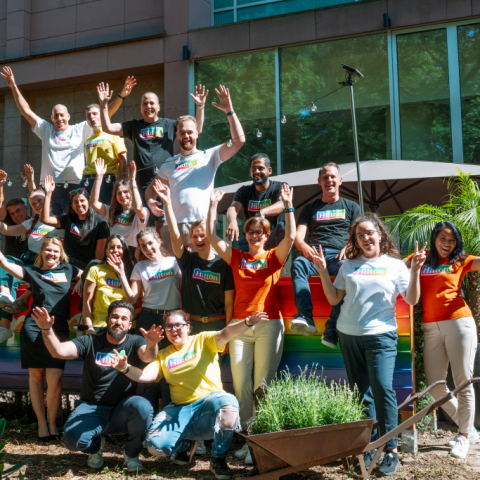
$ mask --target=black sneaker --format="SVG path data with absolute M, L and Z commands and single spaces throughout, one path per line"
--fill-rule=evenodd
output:
M 373 460 L 376 453 L 376 450 L 370 450 L 364 453 L 364 458 L 365 468 L 368 470 Z M 381 462 L 382 456 L 380 455 L 376 463 L 378 466 Z M 356 468 L 360 469 L 360 464 L 358 463 Z
M 336 350 L 338 341 L 338 336 L 337 331 L 335 327 L 330 327 L 326 325 L 325 330 L 322 336 L 322 344 L 329 347 Z
M 400 466 L 400 462 L 397 453 L 389 451 L 385 455 L 383 461 L 378 470 L 382 476 L 390 476 L 395 474 Z
M 232 473 L 226 462 L 226 459 L 223 457 L 219 458 L 212 458 L 210 462 L 210 470 L 215 476 L 216 480 L 230 480 L 232 477 Z
M 172 463 L 179 465 L 185 465 L 191 463 L 196 450 L 198 445 L 198 441 L 191 441 L 190 449 L 184 450 L 186 451 L 176 453 L 174 457 L 172 457 Z

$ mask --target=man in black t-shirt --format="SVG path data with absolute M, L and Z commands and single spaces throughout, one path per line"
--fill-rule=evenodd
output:
M 174 155 L 173 143 L 176 137 L 176 120 L 167 119 L 159 117 L 160 105 L 158 96 L 152 92 L 143 93 L 140 109 L 143 118 L 139 120 L 133 120 L 120 123 L 112 124 L 108 115 L 108 103 L 112 95 L 108 88 L 108 84 L 104 87 L 102 83 L 97 89 L 99 96 L 99 102 L 101 106 L 101 114 L 102 128 L 104 132 L 130 139 L 133 144 L 133 159 L 137 168 L 137 174 L 136 179 L 144 205 L 146 206 L 145 191 L 158 172 L 160 168 L 166 160 Z M 196 114 L 198 133 L 202 132 L 204 120 L 204 109 L 206 98 L 208 94 L 204 86 L 200 85 L 195 88 L 195 95 L 190 94 L 197 107 Z M 155 216 L 156 229 L 159 233 L 165 219 L 165 216 Z
M 152 422 L 153 410 L 151 405 L 145 398 L 135 395 L 138 384 L 127 378 L 128 367 L 123 373 L 111 368 L 111 356 L 117 354 L 128 357 L 130 364 L 142 368 L 158 356 L 158 342 L 163 339 L 161 327 L 141 331 L 145 338 L 127 333 L 131 326 L 133 307 L 126 301 L 115 301 L 109 306 L 107 319 L 107 331 L 98 335 L 87 335 L 61 343 L 52 329 L 54 318 L 49 315 L 46 309 L 36 309 L 31 313 L 42 332 L 43 339 L 52 357 L 68 360 L 83 357 L 84 367 L 80 400 L 66 422 L 62 439 L 66 447 L 71 451 L 80 451 L 89 454 L 88 465 L 92 468 L 100 468 L 103 464 L 102 456 L 106 434 L 115 435 L 128 434 L 124 454 L 125 464 L 128 472 L 138 472 L 144 469 L 138 458 L 146 432 Z
M 292 282 L 297 312 L 290 325 L 292 332 L 308 336 L 316 334 L 317 330 L 313 320 L 313 307 L 308 280 L 310 276 L 319 274 L 311 258 L 317 251 L 320 244 L 327 263 L 329 275 L 336 276 L 341 265 L 345 259 L 345 251 L 349 236 L 349 228 L 351 223 L 360 213 L 359 205 L 353 201 L 340 197 L 339 191 L 342 180 L 339 173 L 339 166 L 331 162 L 326 164 L 320 169 L 318 183 L 322 189 L 322 198 L 306 205 L 301 212 L 297 225 L 295 245 L 301 253 L 294 261 L 292 267 Z M 336 329 L 336 324 L 340 311 L 341 304 L 333 306 L 322 337 L 322 343 L 332 348 L 336 348 L 338 341 Z M 308 243 L 304 242 L 308 227 L 309 233 Z
M 243 208 L 245 220 L 255 216 L 267 217 L 271 227 L 270 235 L 265 245 L 265 250 L 275 248 L 283 239 L 285 235 L 285 227 L 284 208 L 281 198 L 281 189 L 283 183 L 268 179 L 272 172 L 270 164 L 270 160 L 267 154 L 259 153 L 251 156 L 249 172 L 253 182 L 251 185 L 246 185 L 239 188 L 236 193 L 230 206 L 227 211 L 227 218 L 228 224 L 227 233 L 227 237 L 229 241 L 239 240 L 239 230 L 237 216 Z M 248 243 L 244 236 L 240 241 L 238 249 L 244 251 L 248 251 Z

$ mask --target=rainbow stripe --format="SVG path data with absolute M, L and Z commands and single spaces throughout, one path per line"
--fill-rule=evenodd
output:
M 167 363 L 167 367 L 169 371 L 183 365 L 191 361 L 196 358 L 197 354 L 197 350 L 193 350 L 187 352 L 183 355 L 179 357 L 175 357 L 168 359 Z

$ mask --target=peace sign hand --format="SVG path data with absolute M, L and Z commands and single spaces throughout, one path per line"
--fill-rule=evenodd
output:
M 211 204 L 218 204 L 221 200 L 223 197 L 225 193 L 223 190 L 220 190 L 216 191 L 212 191 L 210 201 L 211 199 Z
M 425 262 L 427 256 L 426 249 L 427 243 L 426 241 L 421 249 L 422 250 L 418 250 L 418 241 L 416 241 L 415 244 L 415 252 L 413 257 L 412 258 L 411 263 L 411 267 L 412 271 L 416 272 L 420 270 L 423 266 Z
M 323 254 L 323 250 L 320 244 L 318 247 L 319 252 L 317 256 L 316 251 L 316 250 L 314 246 L 312 248 L 315 253 L 312 257 L 313 257 L 313 262 L 319 271 L 320 273 L 320 270 L 326 270 L 327 268 L 327 264 Z

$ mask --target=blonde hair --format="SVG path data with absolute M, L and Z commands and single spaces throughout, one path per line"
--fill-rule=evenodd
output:
M 41 247 L 40 252 L 37 257 L 33 265 L 43 270 L 43 258 L 42 254 L 47 246 L 53 243 L 53 244 L 57 245 L 60 249 L 60 258 L 58 264 L 64 262 L 68 263 L 68 257 L 64 250 L 62 242 L 56 238 L 50 238 L 46 237 Z
M 135 253 L 135 257 L 137 260 L 139 262 L 147 259 L 141 249 L 141 246 L 139 242 L 140 239 L 147 235 L 152 235 L 156 240 L 160 242 L 160 250 L 161 254 L 165 257 L 170 256 L 170 253 L 162 246 L 162 242 L 161 238 L 156 229 L 149 227 L 145 227 L 136 234 L 137 245 Z
M 188 121 L 192 121 L 197 127 L 197 122 L 196 118 L 190 115 L 185 115 L 178 117 L 176 121 L 176 127 L 178 130 L 179 125 Z
M 206 222 L 203 218 L 192 223 L 190 227 L 189 234 L 191 238 L 193 234 L 193 230 L 198 227 L 202 227 L 206 232 Z
M 252 226 L 261 226 L 264 232 L 267 236 L 270 235 L 271 226 L 269 221 L 262 217 L 252 217 L 246 221 L 244 225 L 244 229 L 243 230 L 245 234 L 249 231 Z

